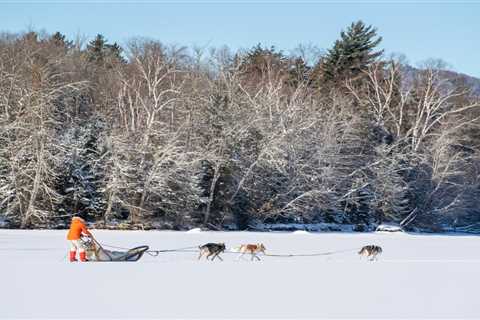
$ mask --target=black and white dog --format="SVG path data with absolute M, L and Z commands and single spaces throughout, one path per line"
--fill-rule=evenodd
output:
M 225 243 L 208 243 L 201 246 L 199 246 L 200 252 L 198 259 L 200 260 L 203 255 L 207 255 L 206 256 L 207 261 L 209 257 L 213 257 L 211 259 L 212 262 L 217 256 L 220 260 L 224 261 L 223 260 L 219 255 L 221 253 L 225 251 L 226 249 Z

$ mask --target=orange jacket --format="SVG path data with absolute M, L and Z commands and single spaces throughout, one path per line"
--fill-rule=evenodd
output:
M 69 231 L 67 235 L 67 239 L 70 240 L 79 240 L 81 236 L 82 233 L 87 235 L 91 235 L 91 234 L 88 230 L 85 225 L 85 221 L 82 219 L 78 217 L 73 217 L 72 220 Z

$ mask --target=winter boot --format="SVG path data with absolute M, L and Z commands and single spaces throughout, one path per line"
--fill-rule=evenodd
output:
M 69 261 L 71 262 L 75 262 L 77 261 L 76 256 L 76 251 L 69 251 Z
M 81 262 L 85 262 L 87 261 L 86 256 L 86 252 L 84 251 L 82 251 L 79 253 L 80 259 Z

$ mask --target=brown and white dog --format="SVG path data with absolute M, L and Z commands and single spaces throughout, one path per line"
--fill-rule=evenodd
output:
M 369 258 L 370 261 L 377 260 L 377 255 L 381 254 L 383 251 L 381 247 L 376 245 L 369 245 L 362 247 L 360 251 L 358 253 L 361 257 L 363 256 Z
M 259 260 L 261 260 L 257 255 L 257 253 L 263 252 L 261 253 L 266 254 L 265 251 L 266 250 L 265 246 L 261 243 L 256 243 L 258 244 L 242 244 L 239 248 L 238 246 L 237 251 L 241 253 L 240 254 L 237 260 L 243 257 L 246 253 L 250 253 L 251 255 L 251 261 L 255 258 Z

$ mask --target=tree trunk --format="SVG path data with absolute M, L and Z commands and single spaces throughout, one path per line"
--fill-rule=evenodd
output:
M 104 215 L 104 220 L 105 224 L 109 221 L 113 204 L 113 200 L 115 196 L 115 192 L 113 191 L 110 195 L 108 199 L 107 207 L 105 212 Z
M 210 188 L 209 198 L 204 218 L 203 224 L 206 225 L 209 219 L 211 209 L 211 205 L 214 199 L 214 195 L 216 184 L 220 176 L 220 164 L 216 164 L 215 168 L 214 169 L 214 174 Z
M 21 228 L 25 228 L 30 222 L 30 218 L 31 218 L 34 205 L 38 192 L 40 186 L 41 174 L 41 163 L 43 160 L 43 145 L 41 145 L 39 154 L 39 158 L 37 161 L 35 176 L 32 190 L 26 212 L 25 213 L 22 219 L 21 224 Z

